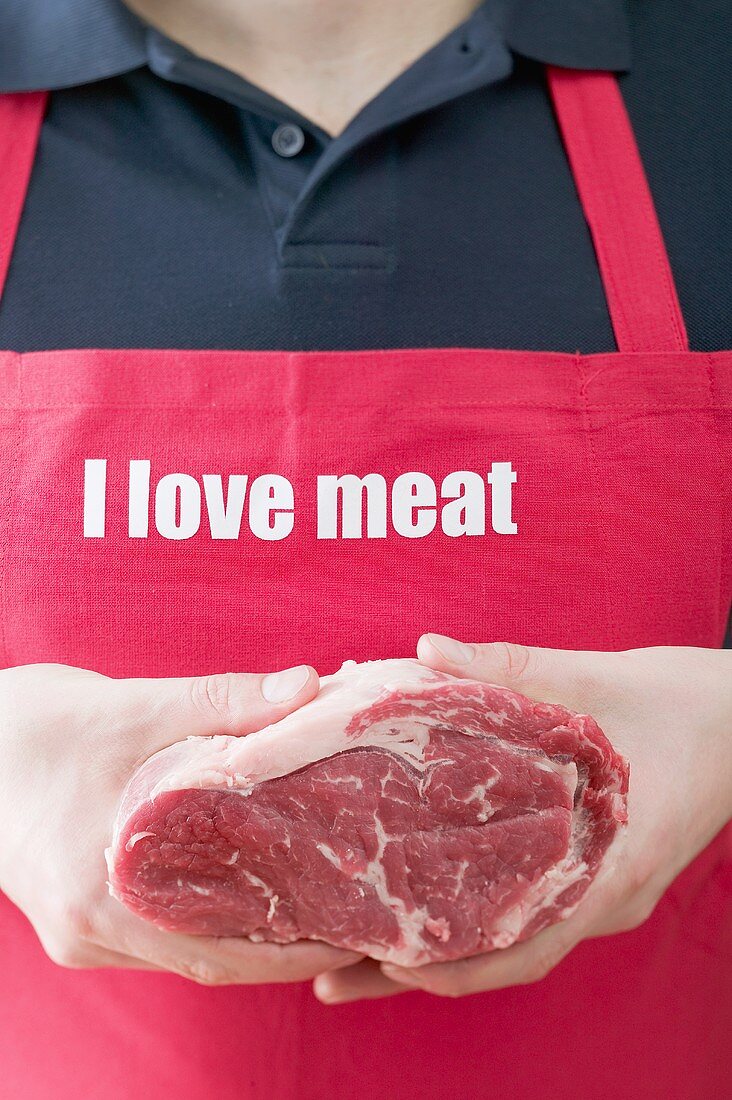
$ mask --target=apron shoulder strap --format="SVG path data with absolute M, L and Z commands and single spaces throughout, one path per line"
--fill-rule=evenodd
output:
M 0 297 L 4 287 L 33 164 L 47 99 L 46 92 L 0 94 Z
M 629 119 L 615 76 L 606 72 L 589 72 L 550 67 L 548 71 L 549 87 L 577 189 L 593 239 L 619 352 L 688 350 L 688 341 L 668 258 L 652 198 Z

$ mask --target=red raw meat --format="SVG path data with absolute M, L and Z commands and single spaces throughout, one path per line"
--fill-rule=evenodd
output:
M 108 858 L 111 893 L 136 913 L 169 930 L 281 942 L 316 939 L 404 965 L 459 958 L 507 946 L 570 914 L 581 900 L 626 814 L 628 768 L 591 717 L 572 714 L 561 706 L 536 703 L 506 689 L 438 674 L 409 659 L 348 665 L 325 680 L 317 698 L 282 721 L 248 737 L 190 738 L 154 755 L 134 775 L 123 797 Z

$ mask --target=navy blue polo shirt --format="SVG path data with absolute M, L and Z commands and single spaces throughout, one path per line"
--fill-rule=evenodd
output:
M 156 346 L 295 349 L 462 345 L 592 352 L 613 348 L 613 337 L 596 262 L 545 89 L 544 63 L 618 70 L 659 212 L 694 349 L 731 346 L 732 286 L 729 276 L 730 210 L 725 164 L 730 149 L 732 5 L 721 0 L 550 0 L 491 0 L 369 103 L 337 139 L 237 75 L 203 60 L 147 27 L 117 0 L 4 0 L 0 10 L 0 90 L 52 88 L 51 102 L 0 314 L 0 346 L 23 350 L 85 346 Z

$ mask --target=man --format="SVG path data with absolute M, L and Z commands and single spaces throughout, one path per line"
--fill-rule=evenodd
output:
M 722 1087 L 730 983 L 721 928 L 727 864 L 723 837 L 706 847 L 730 816 L 730 659 L 720 648 L 730 601 L 730 362 L 723 233 L 728 204 L 715 194 L 730 112 L 719 80 L 730 16 L 707 5 L 586 3 L 224 3 L 11 3 L 1 17 L 0 90 L 53 90 L 33 158 L 43 104 L 37 96 L 8 99 L 2 138 L 7 154 L 3 263 L 8 275 L 0 308 L 4 480 L 0 802 L 5 842 L 0 867 L 6 957 L 3 1064 L 12 1094 L 131 1096 L 164 1088 L 192 1096 L 358 1097 L 378 1089 L 390 1097 L 576 1095 L 708 1097 Z M 631 765 L 630 821 L 622 850 L 574 916 L 523 945 L 468 961 L 408 973 L 315 943 L 282 947 L 171 935 L 132 917 L 106 893 L 103 854 L 124 782 L 139 761 L 185 736 L 254 731 L 314 697 L 318 675 L 347 657 L 394 656 L 420 639 L 418 657 L 435 668 L 510 686 L 594 714 Z M 315 475 L 379 469 L 469 470 L 495 456 L 518 471 L 512 547 L 479 538 L 404 545 L 391 530 L 384 542 L 318 545 L 297 522 L 293 539 L 246 549 L 192 532 L 122 522 L 130 469 L 284 472 L 304 502 Z M 84 461 L 104 461 L 109 515 L 103 531 L 83 532 Z M 618 71 L 661 223 L 660 234 L 612 77 Z M 203 989 L 158 970 L 229 989 Z

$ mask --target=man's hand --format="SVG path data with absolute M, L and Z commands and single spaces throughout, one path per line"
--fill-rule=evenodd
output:
M 113 680 L 94 673 L 63 666 L 39 665 L 0 670 L 0 830 L 4 839 L 0 856 L 0 888 L 29 918 L 50 958 L 69 967 L 126 967 L 171 971 L 207 985 L 308 980 L 324 970 L 354 962 L 359 956 L 323 944 L 301 943 L 286 946 L 254 944 L 245 939 L 189 936 L 164 931 L 130 913 L 108 894 L 104 851 L 109 842 L 122 789 L 136 767 L 155 752 L 190 735 L 245 735 L 277 720 L 317 695 L 318 675 L 307 665 L 270 675 L 223 674 L 191 679 Z
M 617 836 L 604 865 L 574 914 L 525 942 L 469 959 L 408 969 L 370 961 L 316 978 L 315 994 L 327 1004 L 420 989 L 443 996 L 457 996 L 541 980 L 582 939 L 634 929 L 648 917 L 670 882 L 708 843 L 732 815 L 732 652 L 687 648 L 651 648 L 618 653 L 555 651 L 504 644 L 468 644 L 431 634 L 420 639 L 417 655 L 424 664 L 452 675 L 502 685 L 540 701 L 561 703 L 573 711 L 593 715 L 618 751 L 630 762 L 629 825 Z

